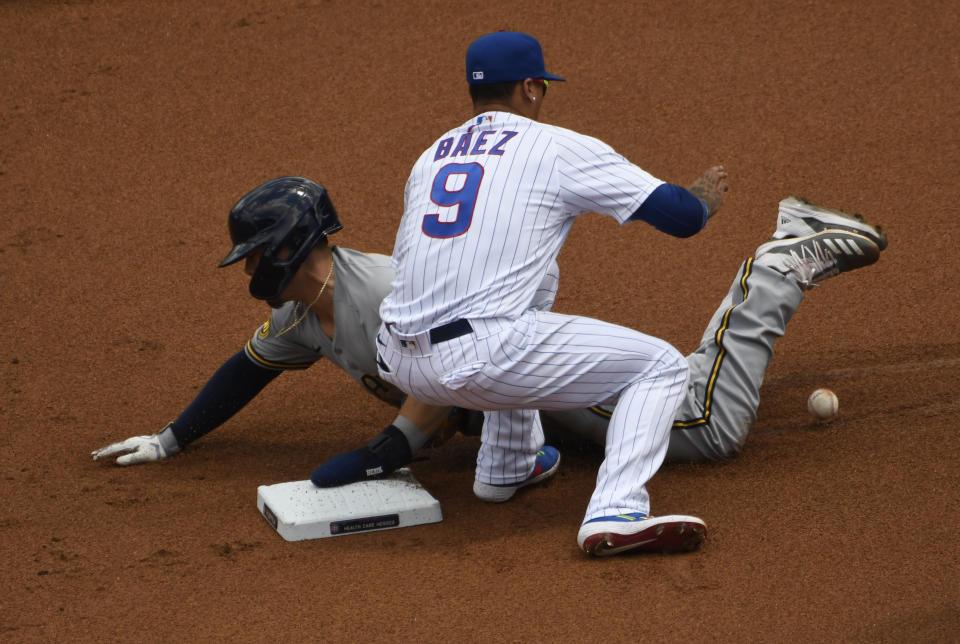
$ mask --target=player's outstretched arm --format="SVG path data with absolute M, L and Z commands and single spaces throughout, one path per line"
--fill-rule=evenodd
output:
M 157 434 L 133 437 L 91 452 L 92 458 L 98 460 L 117 455 L 117 465 L 130 465 L 161 460 L 182 450 L 185 446 L 221 425 L 242 408 L 281 372 L 259 366 L 247 357 L 242 350 L 229 359 L 218 369 L 191 403 L 176 419 Z

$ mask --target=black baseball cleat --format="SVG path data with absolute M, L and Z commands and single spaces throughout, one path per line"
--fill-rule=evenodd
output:
M 755 254 L 755 264 L 767 266 L 795 279 L 802 288 L 809 289 L 823 280 L 841 273 L 873 264 L 879 259 L 880 248 L 872 239 L 860 234 L 842 230 L 826 229 L 818 233 L 768 242 L 759 246 Z

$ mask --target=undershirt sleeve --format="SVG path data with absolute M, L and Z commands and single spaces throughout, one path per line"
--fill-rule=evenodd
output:
M 709 212 L 705 203 L 684 188 L 668 183 L 664 183 L 657 187 L 641 204 L 630 219 L 645 221 L 660 231 L 679 238 L 689 237 L 700 231 L 706 224 Z
M 262 391 L 281 371 L 261 367 L 248 358 L 244 351 L 240 351 L 229 359 L 217 370 L 190 404 L 172 424 L 172 430 L 181 448 L 211 431 L 229 419 Z

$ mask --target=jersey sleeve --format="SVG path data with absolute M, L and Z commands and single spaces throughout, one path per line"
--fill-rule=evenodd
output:
M 318 347 L 314 347 L 307 341 L 309 333 L 310 316 L 281 335 L 296 319 L 297 307 L 295 303 L 290 302 L 272 311 L 271 316 L 254 334 L 243 349 L 247 357 L 260 366 L 278 370 L 305 369 L 309 367 L 323 356 Z
M 614 217 L 622 224 L 626 223 L 651 193 L 663 182 L 629 161 L 607 144 L 594 138 L 559 128 L 554 140 L 557 148 L 561 195 L 573 215 L 594 212 Z
M 641 205 L 631 219 L 645 221 L 660 231 L 679 238 L 690 237 L 704 228 L 709 216 L 709 210 L 706 204 L 686 189 L 669 183 L 664 183 L 659 186 Z

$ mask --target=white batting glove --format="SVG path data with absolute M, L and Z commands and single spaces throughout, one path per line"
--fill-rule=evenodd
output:
M 137 436 L 107 446 L 91 452 L 93 460 L 118 456 L 116 460 L 117 465 L 125 466 L 162 460 L 180 451 L 180 448 L 173 434 L 171 424 L 168 424 L 161 432 L 151 435 Z

